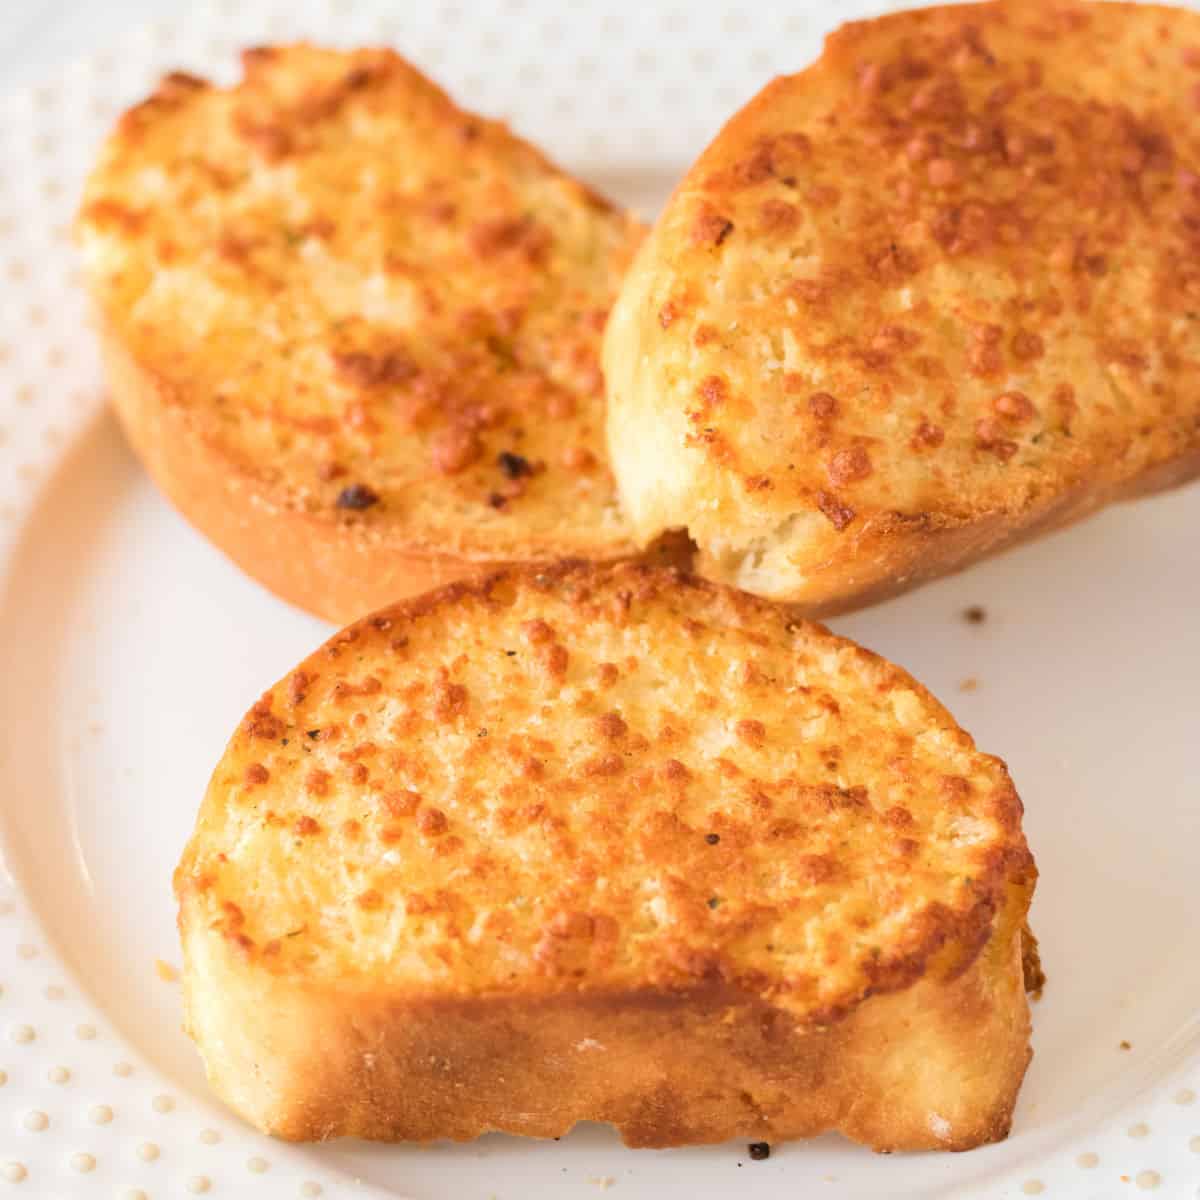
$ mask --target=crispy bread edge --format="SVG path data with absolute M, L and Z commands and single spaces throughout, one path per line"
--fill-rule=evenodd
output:
M 1180 487 L 1200 477 L 1200 450 L 1159 464 L 1131 478 L 1119 481 L 1095 480 L 1019 512 L 994 512 L 963 522 L 950 521 L 937 514 L 888 514 L 868 522 L 858 534 L 838 544 L 836 553 L 821 563 L 811 564 L 803 588 L 759 589 L 770 599 L 793 604 L 806 616 L 822 619 L 850 612 L 903 594 L 931 580 L 957 573 L 984 559 L 1012 549 L 1083 520 L 1111 504 L 1130 501 Z M 724 579 L 720 565 L 700 549 L 694 562 L 697 570 L 717 580 Z
M 904 991 L 875 997 L 826 1027 L 799 1028 L 763 999 L 714 984 L 683 992 L 424 999 L 392 996 L 381 988 L 321 985 L 282 978 L 242 961 L 221 934 L 190 920 L 186 904 L 182 916 L 187 1028 L 200 1047 L 213 1090 L 256 1128 L 289 1141 L 319 1141 L 346 1135 L 381 1140 L 469 1140 L 492 1130 L 545 1138 L 563 1136 L 581 1119 L 610 1122 L 630 1147 L 663 1147 L 741 1139 L 779 1141 L 835 1130 L 878 1151 L 970 1148 L 1005 1138 L 1029 1058 L 1030 1017 L 1023 984 L 1020 922 L 992 942 L 966 972 L 949 982 L 926 978 Z
M 390 603 L 509 565 L 503 560 L 478 560 L 462 554 L 407 547 L 376 526 L 342 521 L 332 514 L 314 514 L 283 507 L 251 476 L 240 473 L 223 453 L 190 423 L 185 409 L 171 402 L 165 384 L 139 362 L 99 313 L 96 320 L 110 401 L 129 440 L 155 482 L 177 510 L 246 573 L 282 599 L 339 626 Z M 545 551 L 531 542 L 527 560 L 538 563 Z

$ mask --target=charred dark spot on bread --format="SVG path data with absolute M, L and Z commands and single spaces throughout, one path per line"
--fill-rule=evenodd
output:
M 521 455 L 510 451 L 504 451 L 497 456 L 497 464 L 505 475 L 510 479 L 514 480 L 524 478 L 533 474 L 533 469 L 528 460 Z
M 364 484 L 357 483 L 346 486 L 339 493 L 335 505 L 340 509 L 355 511 L 365 511 L 379 503 L 380 497 L 373 489 Z

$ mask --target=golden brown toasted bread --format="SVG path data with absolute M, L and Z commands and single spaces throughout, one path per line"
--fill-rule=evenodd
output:
M 804 1137 L 832 1128 L 878 1149 L 965 1148 L 1005 1136 L 1029 1054 L 1021 930 L 1036 875 L 1021 829 L 1021 805 L 1003 763 L 978 751 L 945 710 L 905 672 L 775 605 L 658 567 L 575 563 L 464 582 L 384 610 L 340 633 L 261 698 L 239 727 L 216 771 L 177 876 L 188 1023 L 218 1094 L 256 1126 L 285 1138 L 469 1139 L 490 1130 L 558 1137 L 582 1119 L 612 1122 L 631 1146 Z
M 1147 5 L 1030 2 L 907 11 L 840 29 L 810 69 L 774 82 L 732 119 L 680 184 L 631 270 L 606 334 L 610 445 L 621 498 L 639 539 L 684 526 L 699 546 L 698 570 L 724 581 L 819 612 L 840 609 L 963 565 L 1021 536 L 1084 514 L 1108 500 L 1191 477 L 1200 462 L 1200 13 Z
M 293 603 L 338 622 L 484 566 L 581 556 L 612 560 L 634 550 L 615 500 L 603 446 L 603 391 L 598 359 L 604 319 L 642 228 L 498 124 L 470 115 L 397 55 L 385 50 L 338 52 L 300 45 L 246 52 L 244 80 L 226 91 L 177 73 L 121 119 L 87 185 L 78 223 L 89 289 L 96 303 L 112 400 L 132 441 L 160 485 L 181 511 L 248 572 Z

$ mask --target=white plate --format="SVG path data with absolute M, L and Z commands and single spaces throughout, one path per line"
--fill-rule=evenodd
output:
M 563 160 L 624 198 L 650 208 L 723 117 L 773 72 L 802 65 L 849 6 L 808 3 L 786 13 L 645 4 L 625 15 L 513 0 L 480 13 L 428 0 L 416 10 L 344 4 L 200 8 L 75 67 L 0 109 L 0 757 L 4 870 L 0 888 L 0 1189 L 35 1197 L 405 1195 L 421 1200 L 593 1196 L 609 1185 L 619 1200 L 675 1195 L 805 1197 L 1197 1196 L 1200 1182 L 1200 638 L 1199 489 L 1110 510 L 1089 523 L 836 625 L 910 668 L 948 702 L 985 748 L 1006 756 L 1027 805 L 1027 830 L 1043 873 L 1034 912 L 1051 983 L 1035 1014 L 1036 1053 L 1009 1142 L 968 1154 L 877 1157 L 833 1138 L 778 1148 L 768 1162 L 751 1162 L 742 1145 L 670 1152 L 625 1151 L 605 1129 L 583 1127 L 558 1144 L 490 1137 L 465 1147 L 284 1146 L 254 1134 L 213 1102 L 179 1022 L 179 988 L 155 975 L 154 959 L 178 963 L 169 877 L 210 771 L 235 721 L 258 694 L 328 632 L 247 582 L 163 504 L 100 409 L 100 384 L 65 232 L 79 182 L 104 126 L 167 65 L 228 74 L 236 44 L 304 34 L 323 41 L 393 41 L 479 109 L 506 114 Z M 982 626 L 961 619 L 972 603 L 988 610 Z

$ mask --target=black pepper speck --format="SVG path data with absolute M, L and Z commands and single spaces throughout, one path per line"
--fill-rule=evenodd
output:
M 336 505 L 339 509 L 345 509 L 355 511 L 362 511 L 370 508 L 379 502 L 380 497 L 374 490 L 363 484 L 353 484 L 342 489 L 337 498 Z
M 497 464 L 509 479 L 518 479 L 532 474 L 532 468 L 528 460 L 522 456 L 511 452 L 505 451 L 497 456 Z

